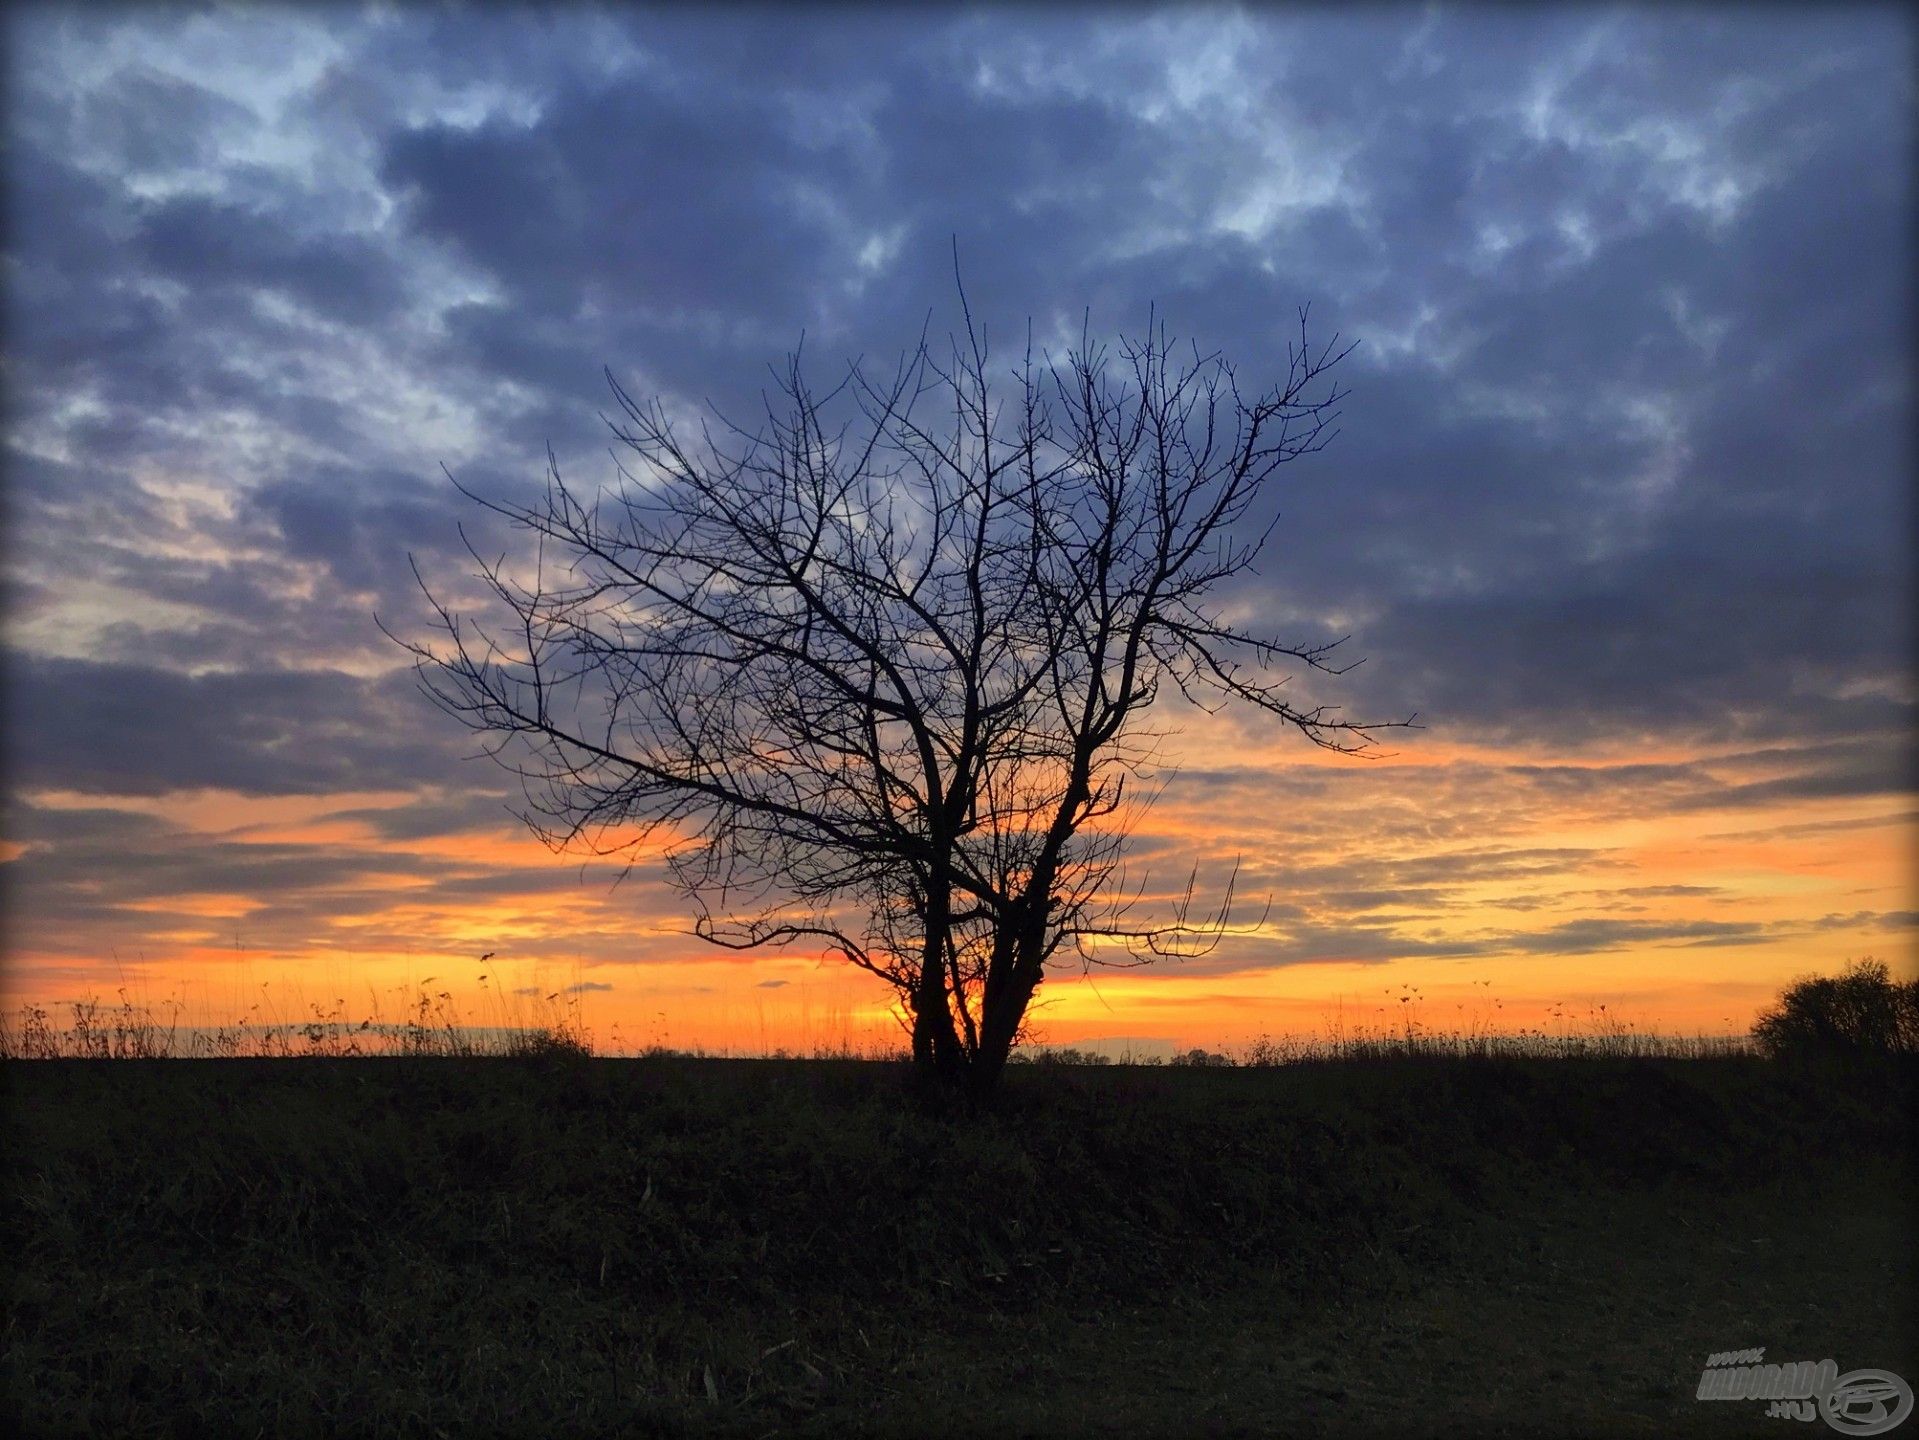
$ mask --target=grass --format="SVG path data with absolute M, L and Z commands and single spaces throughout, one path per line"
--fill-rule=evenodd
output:
M 577 994 L 554 993 L 530 1004 L 517 996 L 495 1002 L 505 1007 L 494 1025 L 473 1025 L 458 1013 L 449 992 L 420 988 L 400 1021 L 390 1022 L 375 1014 L 353 1023 L 339 999 L 330 1008 L 310 1002 L 306 1018 L 291 1018 L 253 1006 L 247 1019 L 216 1025 L 179 1026 L 183 1003 L 166 1001 L 164 1020 L 152 1005 L 134 1003 L 122 988 L 117 1005 L 106 1005 L 96 996 L 65 1002 L 67 1024 L 61 1028 L 47 1007 L 26 1003 L 10 1017 L 0 1012 L 0 1061 L 66 1059 L 115 1060 L 270 1058 L 344 1058 L 382 1056 L 517 1057 L 591 1053 Z
M 330 1008 L 310 1001 L 306 1018 L 288 1017 L 257 1003 L 240 1022 L 180 1026 L 183 1003 L 137 1004 L 121 989 L 118 1004 L 108 1005 L 95 996 L 65 1002 L 65 1026 L 44 1005 L 21 1005 L 11 1017 L 0 1011 L 0 1060 L 413 1056 L 472 1057 L 594 1053 L 577 992 L 555 992 L 533 1002 L 495 994 L 492 1023 L 475 1024 L 458 1012 L 450 994 L 420 986 L 399 1022 L 375 1014 L 353 1023 L 339 999 Z M 1698 1058 L 1753 1053 L 1751 1035 L 1670 1035 L 1642 1030 L 1598 1004 L 1575 1022 L 1561 1006 L 1551 1010 L 1552 1025 L 1497 1030 L 1494 1012 L 1481 1006 L 1450 1029 L 1431 1026 L 1423 1017 L 1415 987 L 1403 987 L 1399 1023 L 1349 1021 L 1331 1014 L 1318 1037 L 1261 1037 L 1235 1050 L 1212 1052 L 1196 1048 L 1166 1061 L 1174 1066 L 1259 1068 L 1331 1060 L 1366 1061 L 1400 1058 Z M 1029 1047 L 1013 1052 L 1016 1063 L 1086 1065 L 1115 1063 L 1104 1053 L 1068 1047 Z M 904 1055 L 860 1050 L 843 1040 L 815 1048 L 815 1059 L 897 1059 Z M 704 1054 L 651 1045 L 642 1054 Z M 1121 1064 L 1160 1065 L 1159 1057 L 1127 1058 Z M 796 1058 L 781 1049 L 770 1058 Z
M 1761 1344 L 1775 1357 L 1897 1369 L 1913 1354 L 1908 1193 L 1912 1064 L 1810 1067 L 1724 1057 L 1460 1055 L 1418 1050 L 1260 1066 L 1018 1066 L 991 1113 L 956 1115 L 918 1103 L 900 1066 L 848 1060 L 593 1059 L 568 1048 L 516 1059 L 439 1056 L 6 1063 L 0 1234 L 13 1261 L 0 1366 L 15 1431 L 32 1434 L 1163 1435 L 1769 1433 L 1763 1405 L 1698 1403 L 1692 1391 L 1708 1352 Z

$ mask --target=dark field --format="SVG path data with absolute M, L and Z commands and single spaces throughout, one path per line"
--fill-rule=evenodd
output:
M 1911 1065 L 1811 1070 L 1751 1058 L 1337 1061 L 1262 1069 L 1017 1067 L 995 1114 L 942 1116 L 915 1102 L 899 1069 L 872 1062 L 416 1058 L 11 1063 L 3 1067 L 6 1165 L 0 1220 L 9 1257 L 3 1380 L 15 1427 L 31 1434 L 1150 1435 L 1692 1435 L 1813 1433 L 1765 1416 L 1764 1401 L 1703 1403 L 1693 1393 L 1709 1352 L 1764 1345 L 1770 1360 L 1822 1359 L 1913 1374 Z

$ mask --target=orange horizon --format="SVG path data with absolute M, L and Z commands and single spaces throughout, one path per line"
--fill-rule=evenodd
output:
M 1383 762 L 1254 749 L 1203 730 L 1182 738 L 1184 755 L 1228 756 L 1232 768 L 1210 779 L 1190 763 L 1139 821 L 1135 881 L 1163 892 L 1199 863 L 1202 886 L 1219 887 L 1238 860 L 1240 908 L 1218 954 L 1199 961 L 1056 973 L 1039 992 L 1032 1018 L 1037 1038 L 1062 1045 L 1128 1036 L 1184 1049 L 1241 1047 L 1262 1035 L 1312 1037 L 1332 1023 L 1402 1025 L 1404 986 L 1430 1028 L 1517 1031 L 1592 1012 L 1664 1034 L 1736 1034 L 1790 980 L 1872 955 L 1906 976 L 1919 972 L 1911 898 L 1919 848 L 1908 795 L 1818 796 L 1756 805 L 1706 784 L 1663 810 L 1608 782 L 1607 768 L 1663 765 L 1708 776 L 1729 755 L 1734 779 L 1792 772 L 1792 758 L 1674 752 L 1551 755 L 1423 743 Z M 616 867 L 555 856 L 506 818 L 464 833 L 382 834 L 374 820 L 431 797 L 396 791 L 265 798 L 203 791 L 154 798 L 31 792 L 20 798 L 44 810 L 125 811 L 170 825 L 180 847 L 217 846 L 223 856 L 305 856 L 351 867 L 350 879 L 287 896 L 234 884 L 104 906 L 92 933 L 34 914 L 35 895 L 20 895 L 0 997 L 9 1012 L 120 991 L 187 1008 L 209 1027 L 243 1021 L 266 994 L 295 1022 L 315 1006 L 396 1020 L 424 979 L 478 1025 L 517 1002 L 583 985 L 581 1017 L 603 1046 L 659 1044 L 732 1053 L 880 1045 L 898 1035 L 887 986 L 842 964 L 794 954 L 717 952 L 686 936 L 686 902 L 643 870 L 612 889 Z

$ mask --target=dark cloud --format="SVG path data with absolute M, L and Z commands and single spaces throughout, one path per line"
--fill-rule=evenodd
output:
M 1511 951 L 1557 955 L 1590 954 L 1648 944 L 1723 945 L 1749 943 L 1767 930 L 1763 923 L 1709 920 L 1663 921 L 1584 919 L 1558 924 L 1538 932 L 1501 936 L 1488 947 L 1492 952 Z
M 1418 959 L 1466 960 L 1517 956 L 1562 957 L 1635 952 L 1647 948 L 1728 948 L 1837 930 L 1901 932 L 1919 928 L 1919 912 L 1862 910 L 1804 921 L 1767 921 L 1706 919 L 1670 920 L 1595 916 L 1530 928 L 1489 929 L 1472 935 L 1437 938 L 1421 934 L 1402 918 L 1386 924 L 1349 916 L 1338 923 L 1282 925 L 1261 936 L 1227 935 L 1215 949 L 1197 958 L 1178 962 L 1181 974 L 1217 976 L 1292 965 L 1335 964 L 1379 965 Z M 1503 908 L 1526 911 L 1527 905 L 1507 903 Z
M 416 233 L 451 245 L 507 288 L 531 312 L 569 318 L 598 293 L 631 304 L 756 313 L 768 307 L 793 306 L 808 276 L 803 262 L 827 241 L 820 224 L 797 206 L 793 183 L 819 159 L 799 151 L 774 109 L 752 98 L 724 111 L 646 84 L 623 83 L 596 92 L 559 94 L 539 121 L 527 128 L 505 121 L 474 129 L 437 125 L 403 131 L 388 142 L 382 176 L 405 201 Z M 836 179 L 829 167 L 816 184 Z
M 45 657 L 16 657 L 7 677 L 5 698 L 12 782 L 18 787 L 148 796 L 208 787 L 250 794 L 305 794 L 409 788 L 455 777 L 464 741 L 428 719 L 434 713 L 404 674 L 373 682 L 330 671 L 288 669 L 190 674 L 147 666 Z
M 520 902 L 545 922 L 515 927 L 517 957 L 633 961 L 655 948 L 631 934 L 635 893 L 615 886 L 619 867 L 607 865 L 518 867 L 491 859 L 503 840 L 518 838 L 493 801 L 490 827 L 452 837 L 455 843 L 410 848 L 403 842 L 371 847 L 349 839 L 262 835 L 249 826 L 213 831 L 189 825 L 164 802 L 151 811 L 132 808 L 134 801 L 104 802 L 96 806 L 42 805 L 16 800 L 5 813 L 6 833 L 21 853 L 0 866 L 0 894 L 17 904 L 17 942 L 39 954 L 97 955 L 111 949 L 132 958 L 164 931 L 170 945 L 195 944 L 243 954 L 379 951 L 466 954 L 475 903 Z M 374 811 L 323 810 L 313 821 L 323 836 Z M 442 832 L 412 838 L 438 841 Z
M 75 108 L 74 118 L 82 145 L 121 156 L 132 170 L 165 171 L 218 161 L 222 143 L 250 126 L 257 119 L 249 108 L 190 81 L 136 64 L 121 71 L 113 85 L 83 96 Z M 166 117 L 169 123 L 155 124 L 157 117 Z
M 383 248 L 361 236 L 320 234 L 306 238 L 290 231 L 285 217 L 199 195 L 182 195 L 143 208 L 138 245 L 152 277 L 186 286 L 202 294 L 223 289 L 283 294 L 327 318 L 351 324 L 378 324 L 400 298 L 401 280 Z

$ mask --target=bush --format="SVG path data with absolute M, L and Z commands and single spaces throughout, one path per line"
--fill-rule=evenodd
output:
M 1085 1051 L 1072 1047 L 1046 1049 L 1024 1056 L 1033 1063 L 1047 1065 L 1099 1066 L 1111 1064 L 1110 1057 L 1099 1051 Z M 1014 1051 L 1015 1056 L 1026 1052 Z
M 1234 1062 L 1229 1056 L 1197 1048 L 1174 1056 L 1168 1063 L 1173 1066 L 1202 1067 L 1206 1068 L 1231 1066 Z
M 1761 1014 L 1753 1034 L 1762 1051 L 1775 1058 L 1810 1054 L 1919 1053 L 1919 980 L 1894 982 L 1886 965 L 1869 957 L 1850 965 L 1838 976 L 1800 978 L 1784 990 L 1776 1004 Z

